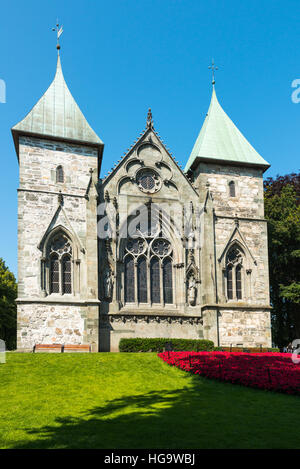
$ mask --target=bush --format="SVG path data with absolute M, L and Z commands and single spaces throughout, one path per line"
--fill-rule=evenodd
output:
M 166 344 L 171 343 L 174 351 L 210 351 L 214 350 L 214 342 L 207 340 L 177 339 L 163 338 L 134 338 L 130 339 L 126 338 L 122 338 L 119 344 L 119 348 L 120 352 L 147 352 L 151 351 L 156 352 L 162 352 L 166 348 Z
M 274 348 L 246 347 L 247 348 L 239 347 L 227 347 L 217 346 L 219 347 L 214 347 L 214 351 L 238 352 L 253 353 L 276 353 L 280 352 L 279 348 Z

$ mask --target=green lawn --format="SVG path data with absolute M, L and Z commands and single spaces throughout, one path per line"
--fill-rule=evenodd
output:
M 191 376 L 176 368 L 169 367 L 154 354 L 27 354 L 7 353 L 7 364 L 0 364 L 0 448 L 160 448 L 164 449 L 179 448 L 300 448 L 300 439 L 297 431 L 300 413 L 300 399 L 296 396 L 291 396 L 250 389 Z

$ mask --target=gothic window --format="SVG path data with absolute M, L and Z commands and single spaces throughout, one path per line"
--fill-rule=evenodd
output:
M 131 303 L 135 302 L 139 303 L 156 304 L 163 306 L 164 303 L 173 304 L 173 294 L 172 290 L 173 286 L 172 271 L 173 271 L 172 248 L 170 241 L 162 237 L 154 237 L 148 230 L 144 233 L 145 237 L 138 237 L 129 238 L 126 242 L 125 250 L 128 254 L 125 254 L 124 275 L 124 297 L 125 303 Z
M 226 258 L 226 269 L 227 291 L 227 300 L 241 300 L 243 296 L 242 279 L 243 281 L 243 264 L 244 254 L 238 246 L 234 245 L 229 251 Z
M 66 255 L 62 260 L 62 288 L 63 294 L 68 294 L 72 293 L 72 286 L 71 265 L 71 260 L 69 255 Z
M 59 293 L 60 289 L 59 282 L 59 263 L 58 256 L 59 255 L 55 254 L 51 256 L 50 263 L 50 293 Z
M 151 260 L 150 267 L 150 271 L 151 293 L 151 302 L 154 303 L 160 303 L 160 263 L 158 258 L 154 256 Z
M 236 196 L 236 192 L 235 183 L 236 182 L 232 181 L 229 184 L 229 193 L 230 197 L 234 197 Z
M 228 266 L 227 269 L 227 295 L 228 299 L 233 299 L 233 289 L 232 272 L 232 266 Z
M 137 279 L 138 277 L 138 301 L 141 303 L 146 303 L 147 301 L 147 269 L 146 260 L 144 256 L 143 256 L 139 258 L 137 268 L 138 274 Z
M 171 259 L 168 258 L 164 260 L 163 265 L 163 285 L 164 303 L 169 304 L 173 303 L 173 297 L 172 276 L 172 263 Z
M 61 183 L 65 182 L 64 181 L 64 173 L 63 168 L 62 166 L 58 166 L 56 169 L 56 182 Z
M 147 168 L 143 168 L 138 172 L 136 181 L 139 188 L 142 192 L 150 193 L 154 193 L 158 191 L 161 187 L 162 182 L 160 178 L 156 172 L 151 169 Z
M 135 301 L 135 286 L 134 277 L 135 279 L 134 272 L 134 260 L 132 256 L 127 256 L 125 259 L 125 280 L 124 278 L 125 284 L 125 302 L 129 303 Z
M 61 232 L 52 237 L 48 243 L 47 252 L 49 271 L 49 290 L 50 294 L 54 293 L 57 294 L 72 294 L 72 247 L 70 239 L 63 233 Z
M 236 296 L 238 300 L 241 299 L 242 299 L 242 269 L 240 265 L 239 264 L 236 268 Z

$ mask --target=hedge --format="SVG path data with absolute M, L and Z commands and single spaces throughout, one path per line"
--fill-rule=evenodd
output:
M 247 348 L 239 347 L 214 347 L 214 342 L 207 340 L 178 339 L 162 338 L 121 338 L 119 345 L 120 352 L 161 352 L 165 350 L 167 344 L 171 344 L 174 351 L 221 351 L 244 352 L 250 353 L 279 352 L 279 348 L 269 348 L 251 347 Z
M 214 351 L 240 352 L 251 353 L 261 353 L 280 352 L 280 348 L 274 348 L 254 347 L 233 347 L 235 346 L 229 347 L 224 347 L 220 346 L 218 347 L 214 347 Z
M 176 339 L 164 338 L 122 338 L 119 344 L 119 348 L 120 352 L 162 352 L 166 348 L 166 344 L 171 343 L 174 351 L 214 351 L 214 342 L 207 340 Z

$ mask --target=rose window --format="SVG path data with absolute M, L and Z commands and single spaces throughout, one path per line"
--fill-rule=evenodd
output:
M 127 250 L 131 253 L 136 255 L 141 254 L 144 250 L 144 248 L 145 244 L 143 239 L 141 238 L 138 238 L 134 239 L 130 239 L 127 243 Z
M 156 192 L 160 189 L 161 185 L 161 181 L 159 177 L 154 171 L 150 170 L 143 170 L 138 173 L 137 178 L 137 183 L 140 190 L 147 193 L 152 193 Z
M 157 239 L 153 241 L 152 245 L 152 249 L 153 253 L 154 253 L 161 257 L 168 255 L 170 253 L 171 247 L 170 242 L 164 239 Z

